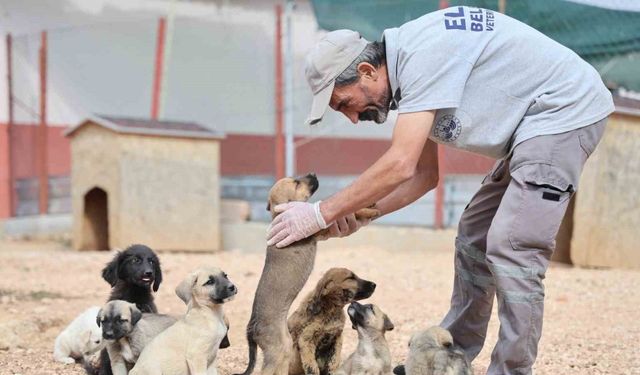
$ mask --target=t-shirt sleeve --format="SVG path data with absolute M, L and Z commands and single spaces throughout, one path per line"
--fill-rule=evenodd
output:
M 471 71 L 473 64 L 463 58 L 448 51 L 436 51 L 420 50 L 411 53 L 399 62 L 397 77 L 401 95 L 398 105 L 398 113 L 406 113 L 433 110 L 444 108 L 457 108 L 460 104 L 464 88 Z

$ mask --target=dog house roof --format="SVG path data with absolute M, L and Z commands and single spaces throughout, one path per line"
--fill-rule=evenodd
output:
M 89 123 L 93 123 L 111 130 L 118 133 L 146 135 L 186 138 L 224 139 L 224 133 L 213 129 L 208 128 L 193 122 L 165 121 L 119 117 L 100 115 L 93 115 L 88 118 L 77 125 L 70 128 L 65 131 L 65 136 L 70 136 L 85 125 Z

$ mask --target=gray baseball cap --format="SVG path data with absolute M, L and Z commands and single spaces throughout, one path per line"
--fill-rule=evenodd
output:
M 347 30 L 337 30 L 329 33 L 319 42 L 318 42 L 308 54 L 306 60 L 305 75 L 314 96 L 311 110 L 305 123 L 311 125 L 315 124 L 321 121 L 329 104 L 335 84 L 335 80 L 364 50 L 368 43 L 366 39 L 362 38 L 358 32 Z

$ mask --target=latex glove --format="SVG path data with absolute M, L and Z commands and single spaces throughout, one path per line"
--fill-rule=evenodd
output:
M 318 240 L 326 240 L 330 238 L 336 238 L 345 237 L 350 235 L 356 232 L 364 226 L 368 225 L 371 221 L 371 219 L 357 219 L 354 213 L 341 218 L 337 220 L 328 227 L 328 234 L 318 237 Z
M 274 209 L 275 213 L 280 213 L 272 222 L 269 228 L 267 236 L 267 246 L 275 245 L 279 248 L 284 247 L 292 243 L 308 237 L 323 229 L 327 228 L 325 221 L 320 212 L 320 201 L 313 204 L 305 202 L 292 202 L 278 205 Z

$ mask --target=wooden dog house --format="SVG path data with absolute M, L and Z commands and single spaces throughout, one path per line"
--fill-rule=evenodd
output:
M 71 138 L 71 175 L 73 218 L 73 247 L 79 250 L 124 248 L 132 243 L 142 243 L 156 250 L 189 250 L 204 251 L 221 249 L 220 215 L 220 144 L 223 134 L 194 123 L 143 120 L 102 116 L 87 119 L 66 131 L 65 135 Z

